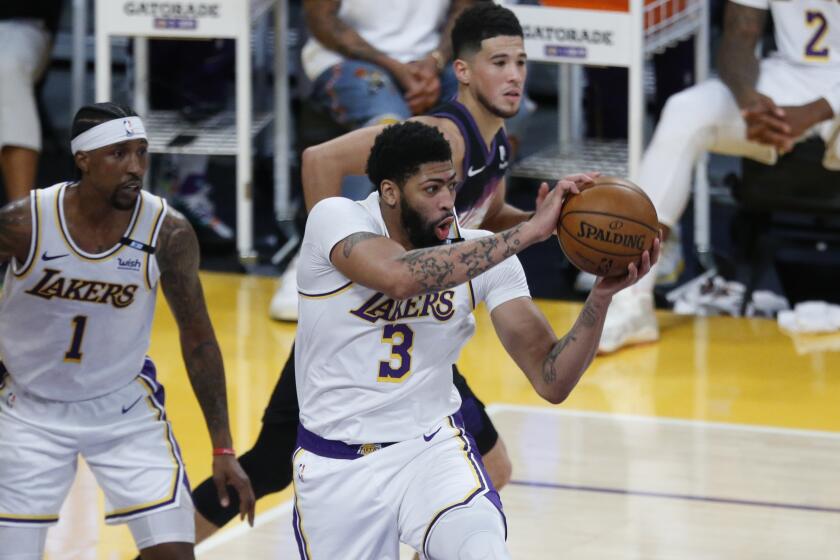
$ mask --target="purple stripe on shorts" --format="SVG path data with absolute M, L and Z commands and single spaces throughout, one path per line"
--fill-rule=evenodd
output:
M 152 389 L 154 398 L 161 406 L 165 406 L 165 392 L 162 384 L 157 381 L 157 373 L 155 364 L 148 355 L 145 359 L 143 366 L 139 375 L 149 382 Z
M 163 508 L 172 504 L 179 497 L 179 491 L 190 492 L 190 486 L 184 466 L 181 450 L 173 432 L 171 424 L 167 420 L 164 407 L 165 393 L 164 387 L 156 380 L 156 367 L 150 358 L 146 357 L 143 367 L 139 376 L 150 388 L 153 393 L 151 401 L 151 405 L 157 410 L 161 421 L 166 422 L 166 434 L 177 464 L 177 480 L 173 489 L 172 496 L 164 502 L 154 505 L 118 514 L 106 515 L 106 520 L 116 520 Z
M 429 535 L 436 524 L 446 513 L 452 510 L 469 504 L 475 497 L 483 494 L 500 510 L 505 528 L 505 539 L 507 534 L 507 525 L 500 498 L 493 485 L 492 481 L 487 473 L 479 456 L 476 451 L 477 447 L 472 437 L 465 429 L 460 413 L 457 413 L 449 418 L 453 426 L 459 429 L 460 433 L 458 437 L 463 443 L 463 448 L 474 468 L 479 471 L 479 488 L 473 492 L 463 501 L 453 504 L 438 512 L 429 524 L 424 535 L 422 543 L 424 553 L 428 556 L 427 544 Z
M 307 560 L 308 558 L 306 554 L 306 547 L 304 543 L 304 540 L 300 526 L 300 518 L 298 513 L 296 497 L 295 497 L 293 508 L 293 526 L 295 537 L 298 547 L 298 549 L 301 560 Z
M 478 448 L 472 435 L 466 429 L 462 415 L 459 410 L 453 417 L 456 426 L 461 429 L 470 446 L 467 452 L 474 465 L 479 469 L 485 480 L 488 488 L 485 496 L 499 511 L 502 516 L 505 529 L 505 540 L 507 536 L 507 522 L 500 496 L 484 466 L 482 458 L 478 452 Z
M 26 519 L 7 517 L 0 516 L 0 521 L 5 522 L 10 522 L 15 524 L 32 525 L 32 526 L 53 524 L 58 521 L 59 517 L 57 515 L 51 518 L 45 519 Z

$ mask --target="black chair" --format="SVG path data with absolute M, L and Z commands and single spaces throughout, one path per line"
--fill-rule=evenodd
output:
M 830 171 L 821 165 L 826 145 L 818 138 L 812 138 L 798 144 L 793 151 L 780 158 L 776 165 L 770 167 L 748 159 L 743 159 L 742 178 L 733 185 L 733 195 L 738 204 L 733 233 L 741 257 L 751 263 L 741 310 L 743 315 L 761 276 L 776 262 L 781 250 L 794 248 L 815 253 L 840 246 L 840 171 Z

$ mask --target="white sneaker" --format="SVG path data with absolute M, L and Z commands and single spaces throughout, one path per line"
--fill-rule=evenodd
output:
M 296 253 L 281 276 L 281 283 L 279 287 L 272 298 L 269 309 L 269 316 L 273 319 L 283 321 L 297 321 L 298 317 L 298 290 L 296 278 L 298 262 L 298 256 Z
M 618 293 L 614 296 L 608 311 L 598 350 L 600 354 L 612 353 L 623 347 L 642 343 L 653 342 L 659 339 L 658 324 L 654 312 L 653 295 L 649 293 L 640 293 L 632 288 L 628 288 Z
M 668 239 L 662 244 L 660 256 L 656 273 L 656 285 L 671 285 L 675 284 L 684 270 L 685 264 L 679 230 L 676 226 L 672 231 Z

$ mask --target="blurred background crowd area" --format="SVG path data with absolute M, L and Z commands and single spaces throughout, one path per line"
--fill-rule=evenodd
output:
M 190 219 L 200 237 L 204 269 L 280 275 L 291 260 L 304 223 L 299 165 L 301 150 L 364 124 L 330 114 L 319 100 L 319 78 L 306 68 L 308 40 L 324 26 L 316 9 L 307 14 L 303 0 L 282 0 L 287 28 L 280 31 L 286 50 L 285 76 L 275 75 L 273 36 L 277 31 L 270 17 L 252 33 L 254 74 L 252 93 L 255 113 L 272 106 L 278 83 L 288 84 L 289 119 L 283 123 L 288 149 L 288 213 L 279 217 L 276 212 L 274 137 L 266 132 L 256 139 L 253 160 L 253 246 L 256 258 L 244 263 L 236 249 L 236 162 L 233 156 L 154 154 L 145 188 L 165 196 Z M 837 224 L 830 215 L 797 213 L 781 226 L 741 204 L 737 193 L 745 175 L 793 190 L 800 182 L 837 180 L 818 165 L 824 147 L 817 138 L 804 143 L 793 157 L 773 168 L 732 157 L 712 156 L 707 160 L 711 199 L 711 251 L 699 257 L 695 248 L 694 215 L 690 204 L 679 225 L 677 251 L 669 257 L 656 292 L 658 307 L 674 306 L 673 290 L 701 276 L 707 289 L 733 296 L 725 282 L 737 282 L 786 297 L 790 303 L 811 299 L 840 300 L 831 280 L 840 274 Z M 19 39 L 8 34 L 1 41 L 18 41 L 35 58 L 33 95 L 39 117 L 41 142 L 34 184 L 40 188 L 76 177 L 69 151 L 69 126 L 75 109 L 71 95 L 74 62 L 83 64 L 82 102 L 94 101 L 95 33 L 94 2 L 86 0 L 35 0 L 0 3 L 0 22 L 27 25 L 38 36 Z M 200 124 L 234 109 L 236 52 L 231 39 L 190 40 L 152 39 L 148 45 L 148 104 L 151 109 L 174 112 L 184 122 Z M 562 101 L 562 73 L 558 64 L 530 62 L 523 111 L 508 125 L 519 163 L 557 143 L 557 110 Z M 602 140 L 625 139 L 628 133 L 627 68 L 587 66 L 583 68 L 576 98 L 581 101 L 577 138 Z M 694 83 L 695 42 L 688 38 L 644 59 L 645 139 L 649 138 L 669 97 Z M 531 248 L 521 256 L 535 297 L 581 299 L 585 287 L 553 241 Z M 113 100 L 134 105 L 134 63 L 137 49 L 130 39 L 116 37 L 111 43 Z M 523 208 L 532 208 L 539 179 L 511 174 L 508 179 L 508 200 Z M 724 0 L 708 0 L 710 71 L 715 74 L 714 55 L 721 37 Z M 759 240 L 781 227 L 796 229 L 799 243 L 759 247 Z M 387 76 L 359 69 L 371 88 L 384 88 Z M 10 173 L 4 168 L 0 195 L 6 202 L 12 194 Z M 79 28 L 83 30 L 83 61 L 73 54 Z M 183 134 L 169 143 L 175 147 L 192 142 L 191 134 Z M 738 313 L 738 303 L 722 302 L 720 312 Z M 193 10 L 212 3 L 170 2 Z M 772 28 L 768 27 L 763 50 L 772 50 Z M 133 2 L 134 9 L 152 9 L 149 2 Z M 83 3 L 86 14 L 80 24 L 78 11 Z M 41 58 L 32 45 L 43 45 Z M 12 165 L 4 152 L 4 167 Z M 769 251 L 762 262 L 756 256 Z

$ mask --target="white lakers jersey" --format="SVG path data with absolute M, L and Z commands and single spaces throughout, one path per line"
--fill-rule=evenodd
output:
M 80 249 L 70 236 L 63 209 L 64 193 L 76 186 L 70 182 L 31 192 L 32 240 L 27 258 L 22 264 L 13 259 L 8 269 L 0 305 L 0 358 L 15 382 L 32 394 L 52 400 L 69 401 L 85 400 L 109 393 L 131 382 L 141 370 L 149 343 L 159 271 L 151 248 L 155 246 L 167 205 L 161 198 L 141 191 L 123 241 L 103 253 L 91 254 Z
M 775 37 L 777 48 L 781 57 L 791 63 L 818 66 L 831 66 L 840 67 L 840 0 L 733 0 L 737 3 L 759 9 L 771 9 L 775 28 Z
M 342 198 L 329 198 L 318 203 L 309 215 L 301 248 L 297 279 L 300 292 L 299 316 L 295 352 L 295 364 L 301 423 L 307 429 L 324 438 L 352 444 L 395 442 L 417 437 L 459 408 L 460 398 L 453 385 L 452 365 L 457 361 L 461 348 L 475 331 L 473 309 L 482 300 L 491 309 L 514 298 L 530 296 L 524 274 L 517 257 L 512 257 L 469 282 L 450 289 L 398 301 L 376 291 L 352 282 L 338 271 L 330 262 L 330 252 L 337 242 L 356 232 L 371 232 L 386 237 L 388 233 L 380 211 L 378 193 L 374 192 L 365 201 L 355 202 Z M 489 233 L 465 229 L 461 233 L 464 238 L 474 238 Z

